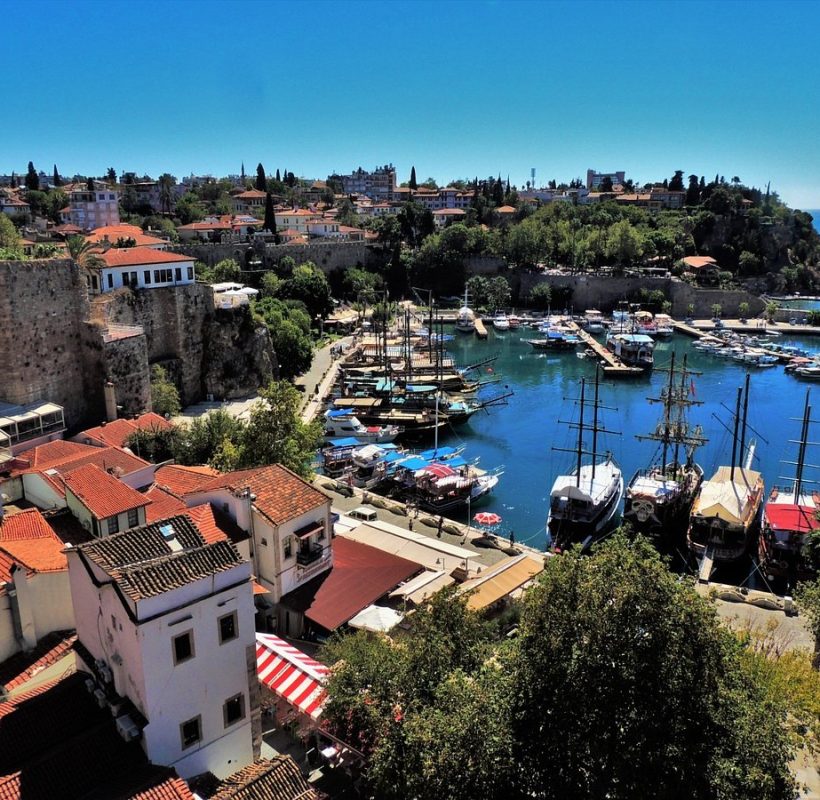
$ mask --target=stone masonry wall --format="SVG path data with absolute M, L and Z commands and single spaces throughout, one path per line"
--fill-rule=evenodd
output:
M 94 386 L 84 370 L 83 345 L 87 335 L 84 322 L 88 306 L 85 284 L 78 268 L 65 258 L 24 262 L 0 261 L 0 400 L 17 404 L 50 401 L 63 405 L 67 420 L 78 421 L 86 418 L 90 402 L 97 393 L 102 396 L 102 386 Z

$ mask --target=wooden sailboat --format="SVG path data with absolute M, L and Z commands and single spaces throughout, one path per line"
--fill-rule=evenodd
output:
M 811 420 L 810 391 L 806 391 L 800 439 L 791 441 L 798 445 L 797 461 L 785 463 L 795 466 L 795 475 L 789 478 L 783 477 L 790 482 L 783 489 L 773 487 L 763 513 L 762 529 L 758 545 L 758 553 L 761 569 L 769 580 L 778 580 L 789 590 L 800 580 L 811 580 L 816 574 L 816 569 L 809 546 L 811 533 L 820 527 L 817 515 L 820 504 L 817 492 L 807 490 L 806 485 L 818 483 L 804 479 L 804 471 L 807 465 L 806 458 Z
M 652 538 L 658 546 L 668 552 L 682 542 L 692 505 L 703 479 L 703 470 L 694 460 L 694 450 L 707 442 L 700 426 L 691 426 L 686 416 L 690 406 L 702 404 L 691 397 L 694 387 L 691 376 L 698 374 L 688 369 L 685 355 L 681 369 L 675 370 L 675 355 L 673 351 L 669 371 L 669 379 L 658 397 L 649 398 L 649 402 L 663 404 L 663 415 L 653 431 L 645 435 L 638 435 L 636 439 L 660 442 L 659 458 L 651 463 L 648 468 L 637 471 L 627 485 L 624 518 L 634 530 Z
M 610 453 L 598 454 L 598 433 L 615 433 L 602 428 L 598 423 L 598 413 L 603 407 L 599 400 L 599 374 L 596 370 L 592 408 L 593 416 L 591 426 L 585 422 L 586 398 L 586 379 L 581 379 L 580 407 L 579 422 L 567 424 L 578 431 L 577 446 L 573 449 L 556 448 L 576 455 L 575 467 L 571 471 L 556 478 L 551 489 L 547 527 L 554 551 L 559 552 L 577 543 L 586 548 L 612 528 L 616 521 L 624 491 L 624 483 L 621 471 Z M 584 435 L 588 431 L 592 436 L 592 450 L 585 450 Z
M 711 478 L 703 482 L 692 508 L 687 535 L 687 541 L 690 551 L 697 556 L 724 563 L 737 561 L 749 552 L 760 525 L 760 514 L 764 485 L 761 473 L 750 469 L 754 448 L 750 447 L 749 455 L 743 459 L 747 421 L 750 377 L 747 373 L 745 388 L 738 389 L 734 422 L 732 457 L 730 466 L 721 466 Z

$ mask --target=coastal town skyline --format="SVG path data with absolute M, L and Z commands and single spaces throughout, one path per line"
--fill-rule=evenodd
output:
M 162 43 L 163 58 L 145 59 L 142 48 L 124 49 L 113 59 L 108 48 L 71 48 L 70 70 L 106 90 L 92 111 L 49 80 L 65 57 L 46 48 L 31 65 L 40 101 L 33 106 L 21 91 L 6 100 L 8 117 L 19 122 L 6 133 L 0 172 L 18 170 L 30 160 L 48 173 L 55 162 L 62 174 L 131 170 L 152 174 L 234 174 L 259 163 L 311 178 L 392 162 L 404 181 L 414 165 L 419 181 L 431 176 L 440 181 L 498 174 L 521 187 L 536 169 L 536 185 L 582 177 L 585 169 L 624 170 L 639 183 L 671 177 L 676 169 L 712 177 L 717 173 L 764 189 L 768 181 L 791 207 L 820 208 L 820 168 L 812 152 L 820 130 L 820 113 L 805 99 L 818 94 L 820 71 L 812 59 L 811 37 L 819 17 L 816 4 L 773 3 L 746 3 L 741 19 L 727 3 L 593 5 L 577 4 L 388 4 L 310 5 L 299 13 L 273 2 L 243 8 L 242 35 L 219 41 L 220 6 L 204 2 L 192 16 L 187 3 L 170 3 L 137 17 L 127 5 L 115 3 L 104 17 L 95 2 L 64 6 L 45 2 L 7 8 L 10 27 L 22 33 L 9 42 L 11 59 L 20 60 L 27 32 L 59 37 L 90 43 L 111 36 L 110 18 L 126 23 L 131 40 Z M 264 57 L 251 69 L 247 58 L 255 51 Z M 317 51 L 303 48 L 306 41 L 317 42 Z

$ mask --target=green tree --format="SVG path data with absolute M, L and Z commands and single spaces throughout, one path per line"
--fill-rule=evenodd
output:
M 176 179 L 170 174 L 166 172 L 161 175 L 158 180 L 159 200 L 161 213 L 170 214 L 173 204 L 173 188 L 176 183 Z
M 698 206 L 700 199 L 700 192 L 698 179 L 698 175 L 690 175 L 688 178 L 689 183 L 686 192 L 685 204 L 688 206 Z
M 278 244 L 280 240 L 277 229 L 273 204 L 272 195 L 267 191 L 266 196 L 263 229 L 268 231 L 274 235 L 274 243 Z
M 216 409 L 204 415 L 193 419 L 184 426 L 179 428 L 180 434 L 174 446 L 173 456 L 178 463 L 185 465 L 197 465 L 210 464 L 225 441 L 230 441 L 235 447 L 239 446 L 245 426 L 244 422 L 232 416 L 225 409 Z
M 87 269 L 93 269 L 101 267 L 105 263 L 100 255 L 100 248 L 98 244 L 90 242 L 80 235 L 72 235 L 66 239 L 66 246 L 69 256 L 73 262 L 82 268 Z
M 53 170 L 53 179 L 52 179 L 54 187 L 58 187 L 62 185 L 62 181 L 59 174 L 56 164 L 55 163 Z
M 748 302 L 741 302 L 738 306 L 738 314 L 741 321 L 745 321 L 748 317 L 750 306 Z
M 252 408 L 247 426 L 243 432 L 240 448 L 239 467 L 246 468 L 276 463 L 285 466 L 304 478 L 311 476 L 311 464 L 316 450 L 322 438 L 322 423 L 316 420 L 306 423 L 301 420 L 299 409 L 302 396 L 292 384 L 284 380 L 274 381 L 260 391 L 260 401 Z
M 20 240 L 17 230 L 14 225 L 6 214 L 0 212 L 0 248 L 14 248 L 18 247 Z
M 181 409 L 180 396 L 178 389 L 168 377 L 166 370 L 156 363 L 151 370 L 151 389 L 152 409 L 158 414 L 169 417 L 173 417 L 179 415 Z
M 198 195 L 189 191 L 184 194 L 177 202 L 175 211 L 183 225 L 202 220 L 205 215 L 205 208 L 201 202 Z
M 233 282 L 240 282 L 242 277 L 240 265 L 233 258 L 228 258 L 220 261 L 212 267 L 206 267 L 198 271 L 201 279 L 206 282 L 210 283 Z
M 510 285 L 506 278 L 502 276 L 496 276 L 488 281 L 487 294 L 487 301 L 491 310 L 495 310 L 509 305 L 511 297 L 511 290 Z
M 24 185 L 27 190 L 39 190 L 40 186 L 39 177 L 37 172 L 32 162 L 29 161 Z
M 107 171 L 106 176 L 107 181 L 111 184 L 117 184 L 117 175 L 116 171 L 113 167 L 109 167 Z
M 279 373 L 282 378 L 291 379 L 304 372 L 310 367 L 313 355 L 313 347 L 310 335 L 310 318 L 306 311 L 291 307 L 281 300 L 268 296 L 255 303 L 254 310 L 262 319 L 268 329 L 279 366 Z
M 722 311 L 722 306 L 718 303 L 716 303 L 711 306 L 712 319 L 719 319 L 721 315 Z
M 332 306 L 330 287 L 326 277 L 320 268 L 311 262 L 307 262 L 296 267 L 291 276 L 284 281 L 280 296 L 284 298 L 299 300 L 303 302 L 313 321 L 318 317 L 324 318 L 331 312 Z
M 820 577 L 811 582 L 799 583 L 795 595 L 798 608 L 808 621 L 808 626 L 814 640 L 813 668 L 820 671 Z
M 259 162 L 256 172 L 255 188 L 260 191 L 267 191 L 267 183 L 266 174 L 263 165 Z
M 542 282 L 532 287 L 529 293 L 529 302 L 532 307 L 539 310 L 546 310 L 550 307 L 552 295 L 551 289 L 548 283 Z
M 411 167 L 410 179 L 408 185 L 409 188 L 415 191 L 419 187 L 417 182 L 415 166 Z
M 767 320 L 770 323 L 774 321 L 777 315 L 779 308 L 779 304 L 775 301 L 770 301 L 766 304 L 764 312 Z
M 568 800 L 576 798 L 724 798 L 792 799 L 795 786 L 788 769 L 791 748 L 786 738 L 783 709 L 766 698 L 764 688 L 743 668 L 738 641 L 719 623 L 714 608 L 668 570 L 652 547 L 640 537 L 632 544 L 620 534 L 585 557 L 577 550 L 549 560 L 542 578 L 524 600 L 517 644 L 510 661 L 513 698 L 511 716 L 524 794 L 529 797 Z
M 684 191 L 683 176 L 683 170 L 676 170 L 672 179 L 669 181 L 668 188 L 671 191 Z
M 375 303 L 376 293 L 382 290 L 383 286 L 383 280 L 381 276 L 356 267 L 354 267 L 345 271 L 344 277 L 342 283 L 346 296 L 354 300 L 361 300 L 370 304 Z

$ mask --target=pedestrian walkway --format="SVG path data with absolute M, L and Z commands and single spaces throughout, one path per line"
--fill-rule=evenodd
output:
M 315 354 L 310 369 L 295 380 L 295 384 L 304 392 L 300 411 L 303 422 L 310 422 L 317 414 L 325 398 L 330 391 L 335 381 L 341 356 L 347 349 L 353 345 L 354 337 L 345 337 L 318 350 Z

